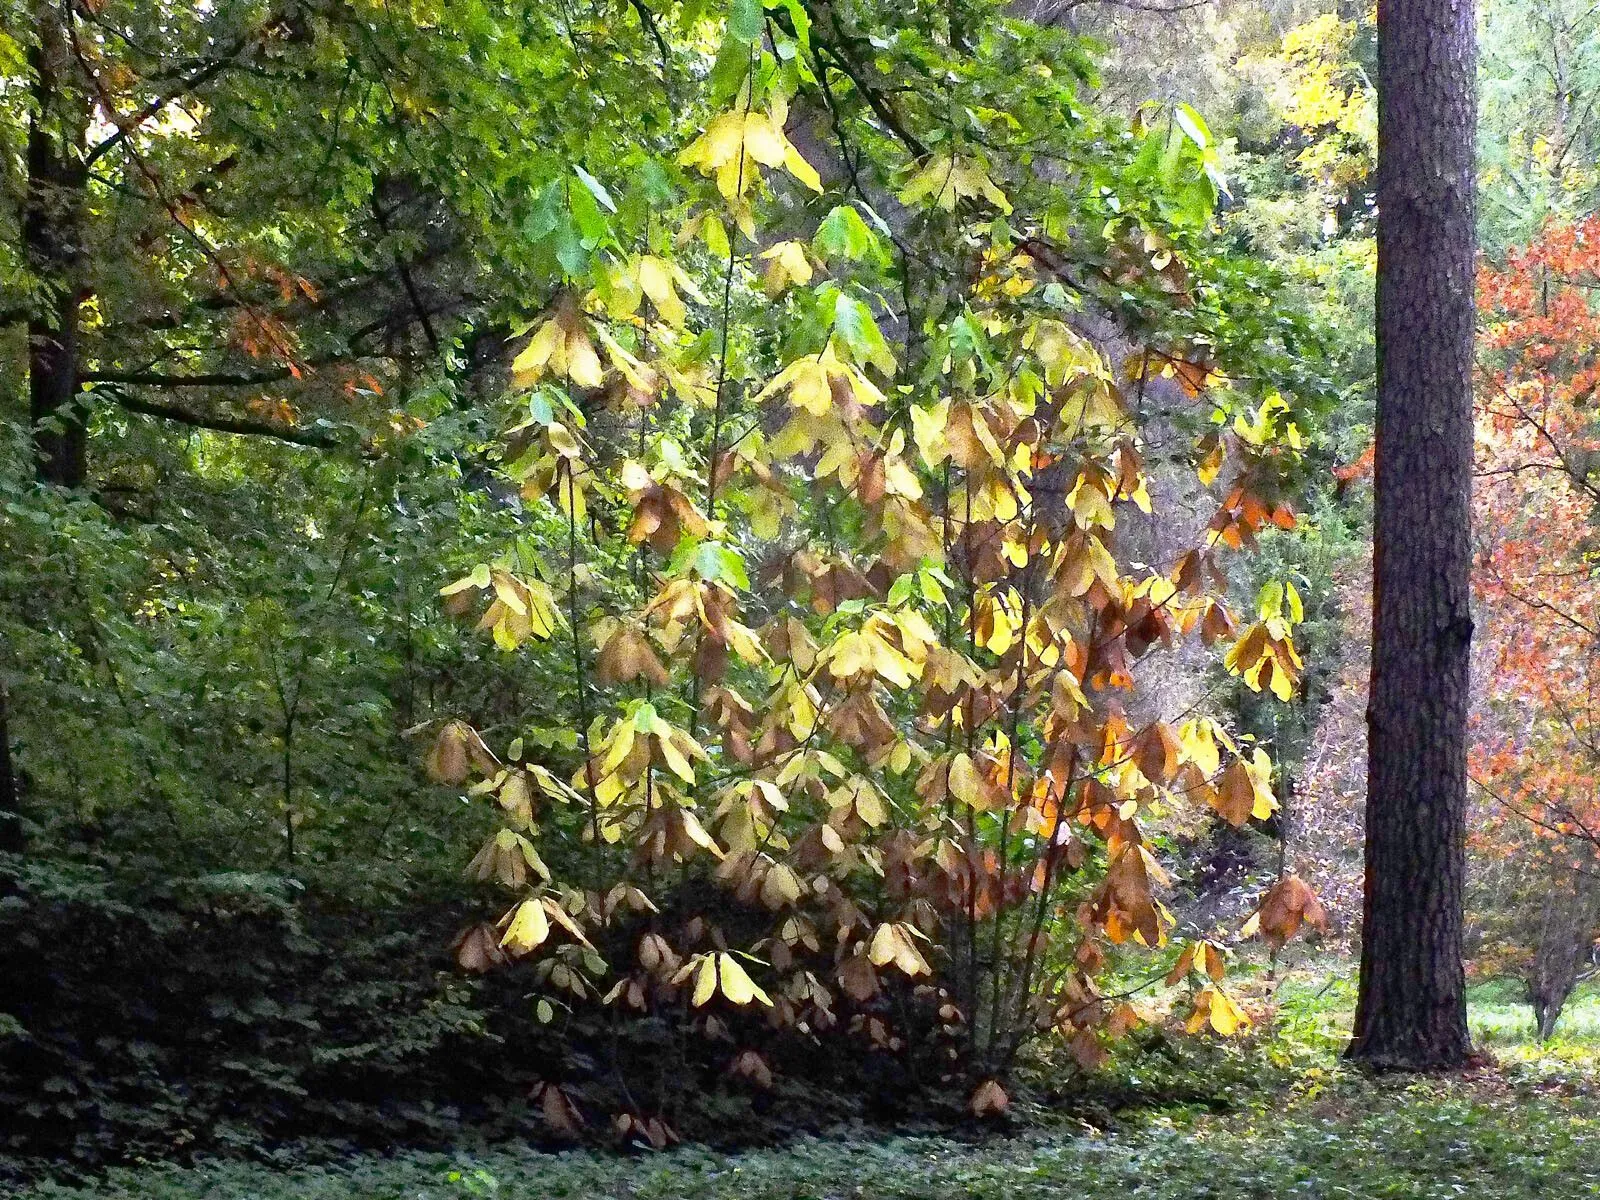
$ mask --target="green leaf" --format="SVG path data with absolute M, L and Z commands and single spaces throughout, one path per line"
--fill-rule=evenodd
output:
M 700 577 L 708 581 L 720 581 L 741 589 L 749 589 L 749 580 L 742 556 L 723 543 L 716 541 L 708 541 L 697 544 L 693 553 L 693 570 Z
M 810 48 L 810 16 L 802 0 L 780 0 L 780 6 L 789 14 L 795 33 L 796 41 L 802 51 Z
M 1174 117 L 1178 126 L 1199 149 L 1206 150 L 1210 144 L 1211 138 L 1209 130 L 1200 114 L 1191 106 L 1186 103 L 1180 103 L 1174 111 Z
M 617 205 L 608 190 L 591 174 L 582 165 L 574 164 L 573 168 L 574 172 L 596 200 L 608 210 L 613 213 L 617 212 Z
M 576 223 L 570 213 L 563 215 L 556 228 L 552 239 L 554 255 L 562 270 L 568 279 L 582 277 L 587 273 L 590 259 L 589 248 L 585 243 Z
M 707 581 L 716 581 L 722 578 L 723 563 L 717 542 L 703 542 L 697 547 L 693 561 L 695 573 Z
M 749 590 L 749 579 L 742 556 L 730 547 L 719 545 L 718 549 L 721 562 L 723 579 L 741 590 Z
M 648 734 L 655 728 L 660 719 L 654 706 L 647 701 L 639 703 L 633 714 L 633 724 L 636 732 Z
M 869 308 L 865 303 L 840 291 L 835 299 L 834 314 L 834 334 L 841 338 L 859 363 L 872 363 L 887 375 L 894 373 L 895 361 Z
M 813 240 L 813 247 L 820 257 L 827 259 L 841 258 L 858 261 L 869 257 L 881 260 L 883 252 L 880 242 L 853 205 L 841 205 L 832 209 L 820 224 Z
M 731 0 L 727 24 L 727 32 L 730 38 L 735 38 L 746 43 L 755 42 L 762 37 L 764 30 L 764 8 L 761 0 Z

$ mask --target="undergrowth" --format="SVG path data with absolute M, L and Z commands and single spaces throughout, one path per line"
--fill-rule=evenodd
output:
M 1596 998 L 1579 996 L 1577 1018 L 1551 1046 L 1532 1044 L 1504 987 L 1474 988 L 1471 1023 L 1488 1045 L 1483 1065 L 1464 1075 L 1416 1079 L 1367 1076 L 1340 1063 L 1354 992 L 1344 976 L 1317 962 L 1269 981 L 1256 969 L 1258 987 L 1271 988 L 1271 1021 L 1243 1040 L 1171 1039 L 1155 1031 L 1133 1038 L 1107 1067 L 1092 1074 L 1042 1055 L 1028 1064 L 1006 1123 L 915 1132 L 851 1123 L 829 1133 L 730 1155 L 690 1146 L 662 1154 L 623 1155 L 585 1150 L 549 1153 L 513 1144 L 302 1162 L 286 1151 L 264 1161 L 118 1167 L 82 1184 L 36 1183 L 19 1200 L 531 1200 L 590 1197 L 646 1200 L 853 1200 L 857 1198 L 1060 1197 L 1172 1200 L 1301 1197 L 1443 1198 L 1470 1195 L 1551 1200 L 1600 1195 L 1600 1096 L 1594 1083 L 1600 1043 L 1588 1016 Z

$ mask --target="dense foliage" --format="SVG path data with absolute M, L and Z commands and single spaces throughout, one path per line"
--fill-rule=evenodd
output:
M 777 1030 L 843 1031 L 890 1050 L 907 1044 L 906 1007 L 930 1006 L 950 1071 L 978 1082 L 974 1108 L 1003 1106 L 1002 1077 L 1029 1033 L 1057 1027 L 1092 1064 L 1103 1036 L 1137 1019 L 1095 990 L 1107 944 L 1163 945 L 1169 924 L 1151 888 L 1160 875 L 1138 815 L 1200 802 L 1238 826 L 1276 811 L 1268 757 L 1192 707 L 1131 699 L 1146 655 L 1194 636 L 1226 648 L 1226 666 L 1255 689 L 1291 699 L 1301 664 L 1290 630 L 1304 615 L 1294 584 L 1268 583 L 1256 619 L 1239 622 L 1226 598 L 1228 556 L 1270 525 L 1295 526 L 1291 497 L 1304 438 L 1280 385 L 1316 385 L 1298 366 L 1313 340 L 1304 323 L 1258 303 L 1267 275 L 1214 249 L 1208 228 L 1219 179 L 1206 126 L 1186 107 L 1127 131 L 1079 110 L 1078 82 L 1060 69 L 1007 74 L 1007 61 L 1066 62 L 1069 44 L 996 19 L 962 47 L 909 21 L 873 65 L 879 75 L 937 80 L 889 98 L 818 57 L 829 35 L 751 14 L 731 15 L 710 77 L 716 113 L 675 162 L 706 176 L 667 222 L 660 204 L 625 238 L 629 207 L 595 180 L 602 245 L 639 245 L 581 265 L 513 364 L 513 385 L 530 393 L 504 469 L 567 535 L 564 547 L 522 543 L 443 589 L 509 652 L 541 641 L 571 654 L 565 725 L 578 731 L 575 761 L 545 751 L 554 736 L 513 726 L 501 742 L 454 721 L 440 729 L 428 761 L 435 779 L 496 798 L 500 818 L 470 868 L 516 894 L 501 922 L 465 933 L 458 956 L 471 970 L 537 951 L 544 1016 L 597 996 L 648 1018 L 675 1011 L 731 1044 L 735 1072 L 766 1076 L 751 1031 L 718 1008 L 764 1007 Z M 833 135 L 844 202 L 802 217 L 795 203 L 827 186 L 785 132 L 814 88 Z M 1221 951 L 1199 942 L 1173 970 L 1210 975 L 1195 992 L 1190 1026 L 1231 1034 L 1247 1019 L 1220 987 Z M 1140 512 L 1164 518 L 1151 495 L 1155 465 L 1209 517 L 1162 540 L 1121 531 Z M 1314 901 L 1291 879 L 1263 912 L 1270 937 L 1292 932 Z M 679 904 L 694 877 L 714 877 L 745 911 L 735 915 Z M 900 997 L 895 977 L 934 982 Z
M 562 3 L 0 0 L 0 1048 L 0 1153 L 79 1160 L 429 1144 L 500 1135 L 659 1147 L 680 1138 L 729 1143 L 859 1118 L 1003 1119 L 1038 1094 L 1084 1095 L 1147 1055 L 1201 1064 L 1283 1016 L 1250 965 L 1294 963 L 1296 934 L 1356 921 L 1366 557 L 1371 431 L 1375 15 L 1367 5 L 1246 0 L 1186 4 L 589 0 Z M 1473 918 L 1478 973 L 1518 975 L 1549 1034 L 1600 933 L 1593 747 L 1593 460 L 1595 11 L 1576 0 L 1488 0 L 1484 7 L 1479 703 Z
M 826 1036 L 953 1084 L 981 1112 L 1005 1107 L 1004 1078 L 1029 1037 L 1057 1028 L 1091 1066 L 1109 1038 L 1149 1017 L 1102 987 L 1124 944 L 1162 948 L 1175 921 L 1158 899 L 1164 814 L 1215 811 L 1236 827 L 1277 808 L 1265 747 L 1195 701 L 1137 685 L 1159 652 L 1202 638 L 1248 688 L 1289 699 L 1302 664 L 1290 636 L 1303 604 L 1292 581 L 1242 576 L 1233 559 L 1267 527 L 1291 528 L 1309 440 L 1330 388 L 1313 324 L 1273 298 L 1279 274 L 1229 246 L 1213 218 L 1229 187 L 1212 133 L 1187 104 L 1117 117 L 1096 105 L 1092 60 L 1081 38 L 985 5 L 816 8 L 741 2 L 729 8 L 593 5 L 549 13 L 469 5 L 172 9 L 151 3 L 18 10 L 5 49 L 11 182 L 5 313 L 17 372 L 5 449 L 6 810 L 22 813 L 12 911 L 26 924 L 108 920 L 107 953 L 149 939 L 179 974 L 178 928 L 222 939 L 235 904 L 254 915 L 257 942 L 304 937 L 377 986 L 363 939 L 333 944 L 338 915 L 438 907 L 456 870 L 513 889 L 513 910 L 456 937 L 456 962 L 472 973 L 518 958 L 516 1018 L 611 1064 L 603 1110 L 656 1143 L 673 1135 L 683 1072 L 710 1054 L 743 1088 Z M 13 1070 L 89 1083 L 111 1069 L 71 1040 L 75 1018 L 16 1009 Z M 1153 963 L 1156 978 L 1194 976 L 1179 1019 L 1230 1034 L 1249 1020 L 1223 987 L 1221 947 L 1198 937 Z M 292 957 L 281 972 L 203 971 L 180 994 L 316 991 Z M 592 1067 L 565 1064 L 533 1082 L 546 1120 L 575 1131 Z M 1292 878 L 1262 911 L 1266 934 L 1279 941 L 1319 910 Z M 269 1019 L 256 1049 L 282 1061 L 286 1096 L 326 1086 L 280 1050 Z M 34 934 L 31 967 L 60 994 L 85 995 Z M 182 1077 L 167 1031 L 143 1037 L 162 1088 Z M 96 1110 L 125 1149 L 135 1094 L 116 1093 Z M 345 1059 L 337 1023 L 318 1030 L 313 1058 Z M 419 972 L 441 964 L 412 937 L 395 948 Z M 216 1122 L 154 1105 L 151 1128 Z M 668 1054 L 621 1049 L 666 1028 Z M 493 645 L 450 628 L 470 611 Z M 463 807 L 447 788 L 498 801 Z

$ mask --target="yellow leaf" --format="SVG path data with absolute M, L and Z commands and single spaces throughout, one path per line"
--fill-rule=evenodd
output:
M 715 956 L 721 979 L 720 985 L 723 995 L 733 1004 L 743 1006 L 757 999 L 762 1005 L 770 1007 L 771 1001 L 767 994 L 755 984 L 734 957 L 726 953 L 719 953 Z
M 949 401 L 947 397 L 929 408 L 912 405 L 910 409 L 914 442 L 927 465 L 931 467 L 938 465 L 950 453 L 944 435 L 949 416 Z
M 723 857 L 723 852 L 714 839 L 705 829 L 693 813 L 684 810 L 680 813 L 683 831 L 693 842 L 719 859 Z
M 518 905 L 500 942 L 501 946 L 517 953 L 527 953 L 542 944 L 549 937 L 550 927 L 544 905 L 538 900 L 527 900 Z
M 879 925 L 869 946 L 869 956 L 874 965 L 884 965 L 894 960 L 897 951 L 895 926 L 889 922 Z
M 675 328 L 682 325 L 686 315 L 686 307 L 677 293 L 669 264 L 657 257 L 646 255 L 639 258 L 636 269 L 638 281 L 641 289 L 649 298 L 662 318 Z
M 720 114 L 711 121 L 704 132 L 679 155 L 679 162 L 685 165 L 698 166 L 708 175 L 740 155 L 744 134 L 744 122 L 740 113 L 730 111 Z
M 811 190 L 819 193 L 824 190 L 818 173 L 803 157 L 793 145 L 785 141 L 784 165 L 786 170 L 798 181 Z
M 675 774 L 691 785 L 695 782 L 695 775 L 692 767 L 669 735 L 656 738 L 656 743 L 665 764 Z
M 561 350 L 564 340 L 564 332 L 559 322 L 553 318 L 542 324 L 524 348 L 513 361 L 512 368 L 514 378 L 518 386 L 525 386 L 541 377 L 553 357 Z
M 1229 1036 L 1248 1026 L 1250 1022 L 1249 1017 L 1220 989 L 1210 989 L 1213 993 L 1209 1009 L 1209 1018 L 1212 1026 L 1220 1035 Z
M 769 264 L 764 276 L 764 286 L 769 296 L 778 296 L 792 282 L 803 286 L 812 279 L 814 271 L 803 245 L 796 241 L 790 240 L 781 242 L 762 253 L 761 257 L 767 260 Z
M 1212 732 L 1212 724 L 1208 719 L 1196 718 L 1184 723 L 1180 730 L 1179 738 L 1185 758 L 1196 766 L 1207 779 L 1216 774 L 1220 767 L 1220 753 Z
M 717 990 L 716 956 L 712 954 L 701 955 L 695 974 L 695 983 L 691 1001 L 694 1007 L 701 1007 L 709 1001 Z
M 876 790 L 869 786 L 858 789 L 855 799 L 855 810 L 865 824 L 875 829 L 883 825 L 888 821 L 890 814 L 887 804 Z
M 774 126 L 769 116 L 761 113 L 749 113 L 744 120 L 743 147 L 750 158 L 765 166 L 776 167 L 784 163 L 787 141 Z
M 573 383 L 583 388 L 597 388 L 602 384 L 604 377 L 603 369 L 594 346 L 580 327 L 575 327 L 566 336 L 566 352 L 567 374 Z
M 1247 767 L 1253 791 L 1253 802 L 1251 814 L 1255 819 L 1263 820 L 1272 816 L 1279 808 L 1279 804 L 1272 790 L 1271 783 L 1272 766 L 1264 749 L 1257 748 Z
M 802 892 L 802 887 L 799 879 L 789 867 L 780 863 L 775 863 L 768 871 L 762 883 L 762 900 L 771 908 L 779 908 L 785 903 L 792 903 L 799 899 Z
M 825 351 L 823 355 L 798 359 L 791 363 L 768 383 L 754 398 L 758 402 L 777 392 L 787 388 L 792 405 L 814 416 L 825 416 L 834 404 L 827 363 L 830 357 Z
M 955 193 L 950 184 L 954 163 L 950 155 L 936 155 L 910 179 L 900 193 L 900 201 L 909 207 L 930 196 L 938 206 L 948 211 L 954 207 Z
M 958 800 L 980 811 L 985 811 L 995 806 L 994 790 L 978 770 L 969 755 L 959 752 L 951 760 L 949 771 L 949 791 Z

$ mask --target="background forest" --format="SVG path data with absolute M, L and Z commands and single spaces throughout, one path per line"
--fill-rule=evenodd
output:
M 55 1164 L 459 1144 L 464 1137 L 617 1144 L 743 1143 L 843 1122 L 1009 1121 L 1023 1106 L 1101 1112 L 1149 1090 L 1203 1104 L 1204 1083 L 1250 1076 L 1267 1038 L 1347 1001 L 1360 922 L 1374 383 L 1375 14 L 1346 0 L 623 2 L 0 0 L 0 1164 L 0 1181 Z M 1546 1039 L 1587 1021 L 1600 918 L 1596 354 L 1600 341 L 1600 12 L 1580 0 L 1482 0 L 1469 974 L 1494 1016 Z

